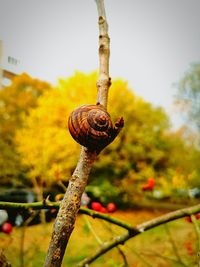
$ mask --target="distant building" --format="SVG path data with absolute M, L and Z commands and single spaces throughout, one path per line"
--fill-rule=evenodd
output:
M 2 86 L 8 85 L 6 84 L 11 81 L 12 81 L 12 79 L 16 76 L 18 75 L 14 73 L 7 70 L 2 70 Z
M 0 88 L 4 87 L 5 86 L 10 84 L 12 80 L 17 74 L 14 73 L 10 71 L 6 70 L 2 68 L 3 51 L 3 42 L 4 41 L 0 40 Z M 16 65 L 20 62 L 18 60 L 10 56 L 8 56 L 8 63 Z
M 14 73 L 7 70 L 1 69 L 1 75 L 0 84 L 0 88 L 2 88 L 10 84 L 12 80 L 15 76 L 16 76 L 18 75 Z

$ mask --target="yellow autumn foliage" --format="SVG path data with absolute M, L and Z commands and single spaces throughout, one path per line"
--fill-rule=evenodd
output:
M 50 90 L 51 87 L 49 83 L 33 78 L 26 73 L 22 73 L 14 78 L 9 86 L 4 87 L 0 91 L 0 152 L 0 172 L 1 184 L 7 184 L 14 183 L 14 177 L 22 176 L 23 170 L 20 157 L 16 150 L 15 139 L 15 134 L 17 130 L 21 128 L 25 117 L 29 114 L 30 109 L 37 106 L 37 98 L 41 95 L 46 91 Z M 23 139 L 23 136 L 20 137 Z
M 75 142 L 70 135 L 67 128 L 67 123 L 69 115 L 74 109 L 83 104 L 91 104 L 96 103 L 97 87 L 96 89 L 97 73 L 86 74 L 77 72 L 72 77 L 65 79 L 60 79 L 55 89 L 48 91 L 38 99 L 38 108 L 32 110 L 29 116 L 27 116 L 24 122 L 25 127 L 17 132 L 16 139 L 18 146 L 18 150 L 21 154 L 23 163 L 29 168 L 29 174 L 31 178 L 39 177 L 47 182 L 52 183 L 58 178 L 68 180 L 76 164 L 79 155 L 80 145 Z M 119 116 L 123 116 L 125 121 L 125 127 L 115 141 L 104 150 L 95 165 L 93 176 L 105 175 L 105 171 L 107 176 L 113 175 L 113 177 L 127 175 L 134 168 L 140 168 L 139 166 L 148 159 L 150 164 L 154 161 L 155 165 L 163 156 L 164 152 L 159 148 L 162 131 L 168 127 L 168 118 L 160 108 L 153 108 L 151 104 L 146 102 L 141 97 L 136 97 L 131 89 L 129 89 L 127 82 L 119 79 L 113 81 L 110 89 L 109 96 L 108 111 L 115 122 Z M 152 171 L 146 169 L 146 173 L 152 173 Z

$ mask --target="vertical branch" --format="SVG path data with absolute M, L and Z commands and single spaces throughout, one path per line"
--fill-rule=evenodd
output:
M 108 26 L 106 18 L 105 9 L 103 0 L 95 0 L 97 5 L 98 14 L 99 20 L 98 18 L 99 30 L 99 78 L 97 82 L 98 92 L 97 98 L 97 102 L 101 103 L 106 109 L 107 107 L 108 93 L 110 85 L 111 85 L 111 80 L 109 76 L 109 67 L 110 47 L 110 39 L 108 33 Z
M 84 147 L 82 147 L 80 157 L 75 170 L 69 182 L 69 184 L 63 199 L 61 203 L 60 208 L 55 221 L 52 235 L 44 265 L 44 267 L 60 267 L 62 263 L 63 256 L 71 234 L 74 228 L 75 222 L 80 206 L 81 201 L 81 197 L 85 189 L 90 172 L 94 161 L 96 157 L 96 152 L 91 152 Z M 106 19 L 104 4 L 103 0 L 96 0 L 98 12 L 99 20 L 99 29 L 100 33 L 99 40 L 99 79 L 97 83 L 98 91 L 97 102 L 101 103 L 106 109 L 107 105 L 108 91 L 110 85 L 109 72 L 109 39 L 107 31 L 108 27 Z
M 82 147 L 80 157 L 75 170 L 69 182 L 69 184 L 63 199 L 60 205 L 60 208 L 55 221 L 53 231 L 50 242 L 48 251 L 44 265 L 44 267 L 61 267 L 62 261 L 65 251 L 67 245 L 71 234 L 74 228 L 75 222 L 80 206 L 81 201 L 81 197 L 85 189 L 90 172 L 94 161 L 97 154 L 89 152 L 86 148 Z

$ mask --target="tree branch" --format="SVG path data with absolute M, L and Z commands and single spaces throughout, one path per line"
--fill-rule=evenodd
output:
M 175 242 L 172 236 L 168 226 L 167 224 L 164 225 L 165 229 L 165 230 L 169 238 L 169 241 L 171 244 L 173 251 L 178 263 L 183 266 L 187 267 L 187 265 L 185 265 L 181 258 L 180 254 L 179 256 L 179 252 L 178 250 Z
M 133 226 L 130 224 L 104 214 L 85 208 L 81 207 L 79 213 L 86 214 L 94 218 L 98 218 L 109 222 L 124 228 L 128 230 L 125 234 L 118 236 L 114 237 L 111 241 L 106 242 L 101 245 L 97 252 L 82 261 L 78 266 L 84 266 L 87 264 L 91 263 L 111 249 L 121 244 L 123 245 L 126 241 L 148 230 L 158 226 L 174 220 L 195 214 L 200 212 L 200 204 L 194 206 L 177 210 L 163 215 L 156 218 L 135 226 Z M 25 210 L 32 209 L 36 210 L 41 209 L 50 209 L 54 208 L 58 210 L 60 203 L 55 202 L 45 201 L 44 202 L 24 203 L 0 202 L 0 208 L 3 209 L 27 209 Z
M 108 27 L 104 5 L 104 0 L 95 0 L 97 5 L 98 14 L 99 20 L 98 18 L 99 28 L 99 78 L 97 82 L 98 92 L 97 98 L 97 102 L 103 105 L 106 110 L 107 106 L 108 94 L 109 88 L 111 84 L 111 80 L 109 76 L 109 66 L 110 46 L 110 39 L 108 33 Z
M 148 230 L 165 223 L 184 217 L 200 212 L 200 204 L 187 208 L 182 209 L 172 212 L 166 214 L 153 219 L 146 222 L 133 227 L 133 231 L 128 231 L 122 235 L 116 236 L 113 239 L 102 244 L 97 251 L 87 258 L 85 258 L 82 262 L 78 264 L 79 267 L 83 267 L 86 266 L 96 260 L 96 259 L 104 254 L 113 248 L 116 247 L 121 244 L 122 245 L 127 241 L 132 238 Z
M 60 205 L 60 203 L 56 202 L 45 201 L 45 200 L 42 202 L 24 203 L 5 202 L 0 202 L 0 209 L 7 209 L 24 210 L 33 210 L 50 209 L 59 209 Z
M 138 234 L 142 232 L 142 227 L 146 230 L 150 229 L 147 227 L 153 228 L 159 225 L 184 217 L 199 213 L 200 211 L 200 204 L 189 207 L 185 208 L 184 208 L 168 213 L 165 214 L 154 219 L 141 224 L 139 228 L 132 225 L 126 222 L 120 220 L 116 218 L 110 216 L 103 213 L 97 212 L 93 210 L 86 208 L 82 207 L 81 206 L 79 211 L 81 214 L 85 214 L 90 216 L 93 218 L 98 218 L 119 226 L 130 231 L 136 232 Z M 23 203 L 4 202 L 0 202 L 0 209 L 8 209 L 29 210 L 34 209 L 32 210 L 49 209 L 59 209 L 60 205 L 60 203 L 59 202 L 55 202 L 47 201 L 44 200 L 43 202 Z
M 61 203 L 59 211 L 56 218 L 52 235 L 44 265 L 44 267 L 59 267 L 61 266 L 66 247 L 71 234 L 74 228 L 75 221 L 80 207 L 81 197 L 85 189 L 89 175 L 91 169 L 96 157 L 96 152 L 91 152 L 82 146 L 80 157 L 76 168 L 69 182 L 67 190 Z M 99 22 L 99 29 L 100 33 L 99 40 L 99 79 L 97 83 L 98 91 L 97 102 L 101 104 L 106 108 L 107 107 L 108 91 L 110 85 L 109 72 L 109 39 L 108 35 L 107 30 L 108 29 L 106 20 L 104 4 L 103 0 L 96 0 L 98 10 Z
M 60 267 L 62 262 L 66 247 L 71 234 L 74 228 L 75 221 L 80 207 L 81 197 L 85 189 L 90 171 L 97 154 L 89 152 L 86 148 L 82 147 L 81 152 L 80 158 L 78 162 L 77 166 L 71 178 L 66 192 L 62 201 L 55 221 L 52 235 L 48 251 L 44 265 L 44 267 Z
M 198 266 L 200 266 L 200 227 L 198 222 L 197 221 L 196 217 L 193 215 L 191 215 L 191 219 L 193 223 L 197 238 L 197 261 Z
M 0 202 L 0 209 L 6 209 L 25 210 L 31 210 L 50 209 L 59 209 L 60 205 L 61 204 L 57 202 L 43 201 L 43 202 L 23 203 L 4 202 Z M 130 224 L 115 218 L 111 217 L 108 215 L 101 213 L 95 211 L 87 208 L 81 207 L 80 208 L 79 213 L 88 215 L 92 217 L 93 218 L 98 218 L 106 221 L 119 226 L 123 228 L 131 231 L 134 230 L 133 226 Z
M 98 218 L 109 222 L 124 228 L 128 230 L 125 234 L 115 237 L 110 241 L 103 243 L 100 247 L 98 251 L 80 263 L 79 266 L 84 266 L 92 262 L 99 257 L 120 244 L 124 244 L 128 240 L 135 236 L 140 234 L 148 230 L 171 221 L 198 213 L 200 212 L 200 204 L 187 208 L 180 209 L 163 215 L 136 226 L 134 226 L 128 223 L 101 213 L 85 208 L 81 207 L 79 213 L 86 214 L 94 218 Z M 36 210 L 43 209 L 58 209 L 60 204 L 56 202 L 44 201 L 45 202 L 23 203 L 0 202 L 0 209 L 18 209 L 22 210 L 23 209 L 27 210 L 32 209 Z

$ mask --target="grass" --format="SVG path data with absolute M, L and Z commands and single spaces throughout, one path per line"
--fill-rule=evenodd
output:
M 167 227 L 161 226 L 148 231 L 130 240 L 122 246 L 120 246 L 120 252 L 116 247 L 98 259 L 89 266 L 93 267 L 121 267 L 125 266 L 134 267 L 176 267 L 183 266 L 194 267 L 196 263 L 196 234 L 193 225 L 182 219 L 168 223 Z M 43 265 L 51 234 L 53 223 L 48 223 L 44 225 L 37 225 L 24 228 L 14 228 L 10 236 L 0 232 L 0 248 L 2 248 L 7 258 L 11 263 L 13 267 L 39 267 Z M 125 230 L 98 219 L 93 219 L 85 215 L 79 215 L 77 220 L 75 229 L 73 232 L 63 260 L 63 267 L 73 267 L 84 258 L 88 256 L 98 248 L 100 242 L 108 240 L 114 235 L 118 235 L 124 232 Z M 161 212 L 143 211 L 119 211 L 113 214 L 113 215 L 134 225 L 145 221 L 161 214 Z M 22 254 L 22 247 L 23 233 L 25 235 Z M 127 262 L 125 265 L 124 257 Z

